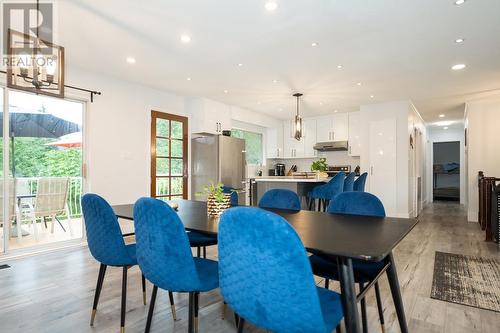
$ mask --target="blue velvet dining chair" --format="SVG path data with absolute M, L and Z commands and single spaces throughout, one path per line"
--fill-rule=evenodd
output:
M 355 175 L 357 175 L 353 172 L 350 172 L 346 177 L 344 181 L 344 186 L 343 191 L 345 192 L 349 192 L 354 190 Z
M 189 294 L 189 318 L 188 322 L 189 332 L 197 331 L 198 323 L 199 293 L 209 291 L 218 287 L 218 265 L 216 261 L 196 257 L 192 256 L 189 241 L 183 225 L 178 215 L 169 205 L 162 201 L 150 198 L 141 198 L 134 204 L 134 220 L 137 249 L 137 261 L 146 278 L 154 285 L 150 303 L 145 332 L 149 332 L 151 325 L 158 288 L 172 292 L 181 292 Z
M 233 187 L 223 186 L 223 193 L 230 194 L 230 202 L 231 206 L 238 206 L 238 194 Z
M 264 193 L 260 200 L 258 204 L 260 208 L 280 209 L 293 210 L 301 210 L 301 204 L 299 196 L 294 192 L 290 190 L 284 189 L 272 189 Z
M 88 247 L 93 257 L 100 263 L 100 267 L 97 282 L 91 316 L 90 326 L 93 326 L 99 299 L 102 288 L 107 266 L 122 267 L 123 271 L 122 276 L 122 283 L 120 332 L 123 333 L 125 329 L 126 299 L 127 283 L 127 272 L 129 268 L 137 264 L 135 244 L 125 245 L 120 227 L 116 216 L 112 208 L 103 198 L 96 194 L 89 193 L 82 196 L 82 209 L 85 225 Z M 142 274 L 142 281 L 143 301 L 146 305 L 146 288 L 144 276 Z
M 270 331 L 281 333 L 307 332 L 312 333 L 320 332 L 325 333 L 338 326 L 343 317 L 340 295 L 334 292 L 323 288 L 316 287 L 305 248 L 296 232 L 285 219 L 271 212 L 253 207 L 237 207 L 228 210 L 222 214 L 219 226 L 219 273 L 220 291 L 225 301 L 235 312 L 239 318 L 237 331 L 242 333 L 245 320 Z
M 330 200 L 340 193 L 342 193 L 344 189 L 345 174 L 344 172 L 340 172 L 334 176 L 327 184 L 316 186 L 312 191 L 307 194 L 307 197 L 309 205 L 309 210 L 316 210 L 316 200 L 318 200 L 318 211 L 326 211 L 326 209 Z
M 328 208 L 328 213 L 379 217 L 385 217 L 385 210 L 383 204 L 375 195 L 365 192 L 345 192 L 338 195 L 330 204 Z M 335 258 L 312 255 L 310 258 L 311 264 L 314 274 L 325 279 L 325 287 L 328 288 L 329 280 L 339 281 L 337 262 Z M 355 282 L 359 284 L 360 291 L 364 285 L 371 282 L 385 266 L 384 262 L 371 262 L 360 260 L 353 260 L 353 266 Z M 378 282 L 374 284 L 380 322 L 382 327 L 382 331 L 385 332 L 383 310 Z M 367 318 L 365 297 L 361 301 L 361 307 L 364 332 L 367 332 Z
M 358 177 L 359 178 L 355 180 L 353 188 L 354 191 L 364 192 L 365 190 L 365 186 L 368 173 L 365 172 Z

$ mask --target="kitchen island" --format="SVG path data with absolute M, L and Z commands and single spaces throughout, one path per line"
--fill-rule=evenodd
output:
M 307 209 L 305 199 L 308 192 L 310 192 L 314 187 L 328 182 L 332 178 L 303 177 L 305 176 L 263 176 L 250 179 L 250 190 L 251 206 L 257 206 L 260 199 L 266 191 L 273 189 L 288 189 L 298 194 L 301 199 L 302 207 Z

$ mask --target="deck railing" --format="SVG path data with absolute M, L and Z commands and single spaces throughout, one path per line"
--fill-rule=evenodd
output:
M 80 217 L 82 213 L 81 204 L 81 198 L 83 191 L 83 186 L 82 177 L 69 177 L 68 199 L 67 200 L 71 218 Z M 16 194 L 19 195 L 36 194 L 37 188 L 38 179 L 42 177 L 16 177 Z

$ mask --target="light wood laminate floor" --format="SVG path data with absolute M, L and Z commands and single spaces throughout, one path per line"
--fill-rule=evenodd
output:
M 92 258 L 87 249 L 63 251 L 7 262 L 13 268 L 0 270 L 0 332 L 36 332 L 40 333 L 77 332 L 119 332 L 121 280 L 121 269 L 108 267 L 94 327 L 88 326 L 99 265 Z M 466 223 L 465 212 L 457 203 L 436 203 L 426 207 L 420 217 L 421 221 L 408 237 L 399 245 L 395 254 L 410 333 L 432 333 L 436 332 L 457 333 L 463 332 L 478 333 L 500 332 L 500 313 L 463 306 L 430 299 L 434 258 L 434 251 L 440 251 L 489 257 L 499 255 L 496 245 L 483 242 L 483 234 L 476 223 Z M 187 295 L 175 294 L 178 320 L 173 323 L 166 292 L 159 291 L 152 332 L 187 332 Z M 221 319 L 221 299 L 217 291 L 201 295 L 200 332 L 235 332 L 232 314 L 227 311 L 225 320 Z M 129 271 L 126 332 L 143 332 L 148 307 L 143 305 L 139 270 L 136 266 Z M 381 283 L 387 332 L 400 332 L 387 282 L 384 276 Z M 371 290 L 368 296 L 368 318 L 371 332 L 380 332 L 374 294 Z M 250 326 L 245 332 L 263 332 Z M 210 257 L 216 258 L 216 250 L 209 250 Z M 148 298 L 152 288 L 148 283 Z M 337 289 L 335 284 L 330 288 Z

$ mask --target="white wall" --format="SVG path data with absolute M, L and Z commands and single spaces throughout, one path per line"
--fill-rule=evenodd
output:
M 500 109 L 500 95 L 498 97 L 475 101 L 468 102 L 466 106 L 467 142 L 467 166 L 468 172 L 467 176 L 468 198 L 468 217 L 469 221 L 478 221 L 478 194 L 477 177 L 478 171 L 484 171 L 486 177 L 500 177 L 500 150 L 498 146 L 499 139 Z

